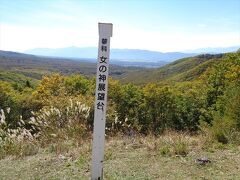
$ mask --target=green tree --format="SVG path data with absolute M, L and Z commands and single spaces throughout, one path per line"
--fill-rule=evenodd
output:
M 139 88 L 138 87 L 133 85 L 134 84 L 126 84 L 128 85 L 124 85 L 120 88 L 118 93 L 113 98 L 115 104 L 116 102 L 116 108 L 118 116 L 118 121 L 122 123 L 127 121 L 129 125 L 134 126 L 134 128 L 138 128 L 139 120 L 138 122 L 139 113 L 140 109 L 139 108 L 141 104 L 143 101 L 143 95 Z
M 33 94 L 36 99 L 40 100 L 44 103 L 49 103 L 51 99 L 48 99 L 52 96 L 58 96 L 63 95 L 65 91 L 64 80 L 65 77 L 60 75 L 61 74 L 51 74 L 53 75 L 48 75 L 44 76 L 41 82 L 36 89 Z
M 88 79 L 87 79 L 81 75 L 73 75 L 66 77 L 64 83 L 66 90 L 69 95 L 82 94 L 86 94 L 89 90 L 90 86 L 89 88 L 90 83 Z
M 5 112 L 7 127 L 12 128 L 13 128 L 17 127 L 17 123 L 19 119 L 20 113 L 20 108 L 18 100 L 19 95 L 17 93 L 13 88 L 10 83 L 0 81 L 0 111 L 1 109 Z
M 228 55 L 225 61 L 221 62 L 221 66 L 226 66 L 227 68 L 222 72 L 224 77 L 223 82 L 225 86 L 224 90 L 221 96 L 217 98 L 215 106 L 215 110 L 213 113 L 213 122 L 212 131 L 214 135 L 217 140 L 223 143 L 232 142 L 236 142 L 240 143 L 239 139 L 240 137 L 239 133 L 235 133 L 240 131 L 240 53 L 237 53 Z M 216 67 L 213 72 L 217 72 L 215 71 L 220 67 Z
M 144 87 L 145 103 L 146 110 L 147 114 L 146 116 L 146 120 L 154 133 L 159 133 L 163 131 L 163 130 L 167 128 L 171 128 L 173 125 L 173 120 L 175 116 L 175 104 L 173 96 L 174 95 L 170 92 L 169 87 L 160 87 L 155 84 L 149 84 Z

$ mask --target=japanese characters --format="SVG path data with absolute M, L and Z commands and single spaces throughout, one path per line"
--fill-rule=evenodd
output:
M 98 76 L 96 91 L 97 109 L 103 111 L 106 105 L 106 85 L 107 87 L 106 83 L 108 74 L 108 70 L 109 64 L 108 66 L 109 60 L 107 56 L 108 50 L 107 44 L 108 46 L 108 38 L 101 38 L 100 41 L 100 50 L 99 55 L 97 72 Z

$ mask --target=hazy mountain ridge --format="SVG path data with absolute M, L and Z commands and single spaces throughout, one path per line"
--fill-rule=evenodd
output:
M 111 49 L 110 57 L 114 63 L 114 61 L 129 61 L 134 62 L 157 63 L 161 62 L 161 64 L 166 64 L 167 62 L 171 62 L 178 59 L 192 56 L 196 55 L 195 53 L 191 53 L 171 52 L 165 53 L 154 51 L 145 50 L 133 49 Z M 98 52 L 97 48 L 91 47 L 82 48 L 74 47 L 68 47 L 64 48 L 51 49 L 43 48 L 39 48 L 27 50 L 24 52 L 28 54 L 47 56 L 61 57 L 82 58 L 94 58 L 94 60 L 97 56 L 97 52 Z
M 240 49 L 240 44 L 239 46 L 223 47 L 215 47 L 201 48 L 192 50 L 182 51 L 185 53 L 198 53 L 202 54 L 204 53 L 213 54 L 226 53 L 231 52 L 235 52 Z
M 144 50 L 136 49 L 111 49 L 110 57 L 111 59 L 111 63 L 119 65 L 127 66 L 131 65 L 133 66 L 156 67 L 172 62 L 179 59 L 184 58 L 195 56 L 201 54 L 215 54 L 232 52 L 236 52 L 240 47 L 240 46 L 233 46 L 231 47 L 201 48 L 199 49 L 183 51 L 184 52 L 167 52 L 163 53 L 163 52 Z M 38 48 L 26 50 L 25 53 L 35 55 L 55 57 L 74 58 L 78 58 L 75 60 L 82 59 L 96 59 L 98 51 L 97 47 L 83 47 L 83 48 L 72 46 L 73 47 L 57 48 L 53 49 L 47 48 Z

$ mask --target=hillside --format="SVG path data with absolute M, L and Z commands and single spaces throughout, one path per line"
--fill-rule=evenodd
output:
M 0 69 L 2 73 L 0 75 L 0 79 L 9 79 L 10 72 L 20 74 L 22 78 L 25 76 L 29 78 L 36 79 L 41 79 L 43 74 L 48 74 L 54 72 L 58 72 L 67 75 L 75 73 L 79 73 L 87 76 L 91 76 L 95 74 L 96 70 L 96 63 L 90 62 L 84 60 L 78 61 L 66 58 L 57 58 L 43 57 L 31 55 L 20 53 L 4 51 L 0 51 Z M 114 65 L 110 65 L 110 75 L 115 78 L 120 78 L 130 72 L 142 69 L 138 67 L 126 67 Z
M 54 72 L 58 72 L 67 75 L 71 74 L 78 73 L 82 74 L 86 76 L 93 76 L 96 71 L 96 64 L 87 60 L 78 61 L 66 58 L 56 58 L 44 57 L 19 53 L 3 51 L 0 51 L 0 68 L 2 72 L 0 75 L 0 79 L 5 80 L 3 79 L 18 82 L 20 77 L 21 80 L 27 78 L 35 79 L 40 80 L 43 74 L 48 74 Z M 180 59 L 164 66 L 159 68 L 151 68 L 129 67 L 120 66 L 114 65 L 110 65 L 110 74 L 113 78 L 118 79 L 125 83 L 131 82 L 135 84 L 144 84 L 150 82 L 164 83 L 175 82 L 189 81 L 193 80 L 198 77 L 210 67 L 220 61 L 224 55 L 222 54 L 213 55 L 209 54 L 198 55 L 198 56 Z
M 159 68 L 151 69 L 146 69 L 133 72 L 130 73 L 121 80 L 124 82 L 133 82 L 136 84 L 142 84 L 150 82 L 158 82 L 156 83 L 165 82 L 175 82 L 188 81 L 193 80 L 200 76 L 202 73 L 206 71 L 206 69 L 219 62 L 224 56 L 223 54 L 212 55 L 208 54 L 202 54 L 204 55 L 199 55 L 194 57 L 186 58 L 181 59 L 169 64 Z
M 1 71 L 0 74 L 0 81 L 5 81 L 15 84 L 15 86 L 18 86 L 22 87 L 26 86 L 26 83 L 30 84 L 28 85 L 31 86 L 35 86 L 37 85 L 39 80 L 35 79 L 36 78 L 29 77 L 23 74 L 15 72 L 5 71 Z

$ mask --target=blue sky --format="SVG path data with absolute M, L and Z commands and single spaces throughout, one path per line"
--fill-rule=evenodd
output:
M 224 47 L 240 45 L 240 0 L 140 0 L 124 0 L 120 1 L 116 0 L 50 0 L 0 0 L 0 49 L 5 50 L 19 51 L 21 52 L 27 49 L 44 47 L 45 48 L 56 48 L 72 46 L 85 47 L 90 47 L 97 46 L 98 37 L 97 22 L 109 22 L 113 23 L 113 35 L 111 47 L 116 48 L 141 49 L 145 49 L 165 52 L 178 51 L 208 47 Z

